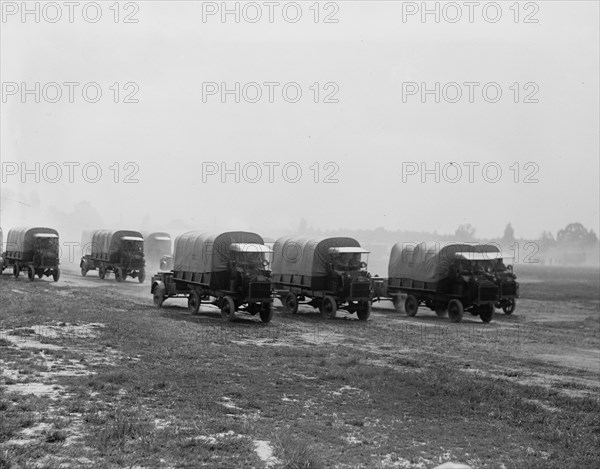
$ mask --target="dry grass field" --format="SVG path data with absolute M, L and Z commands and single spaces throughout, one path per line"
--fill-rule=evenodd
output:
M 376 303 L 371 319 L 363 323 L 339 313 L 335 320 L 323 320 L 318 313 L 303 308 L 297 315 L 284 315 L 279 308 L 272 323 L 264 325 L 258 319 L 241 316 L 236 323 L 223 323 L 217 310 L 206 306 L 198 316 L 189 315 L 182 300 L 168 300 L 162 310 L 153 306 L 148 283 L 101 281 L 93 273 L 85 278 L 66 272 L 58 283 L 0 275 L 0 361 L 2 368 L 0 404 L 0 468 L 366 468 L 432 468 L 446 461 L 466 463 L 474 468 L 583 468 L 600 466 L 600 289 L 597 269 L 517 268 L 522 298 L 513 316 L 498 313 L 490 325 L 470 316 L 457 325 L 421 309 L 415 319 L 399 314 L 387 303 Z

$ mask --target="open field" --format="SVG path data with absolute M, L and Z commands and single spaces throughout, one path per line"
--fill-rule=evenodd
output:
M 376 304 L 370 320 L 362 323 L 349 316 L 326 321 L 308 308 L 293 316 L 277 310 L 273 322 L 265 326 L 258 319 L 242 316 L 233 324 L 222 323 L 218 310 L 207 306 L 200 315 L 189 315 L 182 300 L 168 300 L 162 310 L 153 306 L 148 285 L 129 280 L 126 284 L 65 272 L 58 283 L 0 275 L 2 390 L 0 404 L 0 468 L 117 467 L 148 468 L 432 468 L 446 461 L 461 462 L 475 468 L 579 468 L 600 466 L 600 289 L 597 269 L 531 268 L 518 271 L 522 297 L 513 316 L 498 314 L 489 325 L 469 315 L 458 325 L 422 309 L 414 319 L 397 313 L 386 303 Z

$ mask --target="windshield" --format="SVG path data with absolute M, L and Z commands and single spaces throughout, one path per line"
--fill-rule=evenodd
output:
M 121 247 L 122 251 L 133 254 L 143 254 L 143 241 L 124 240 L 121 245 Z
M 335 270 L 353 270 L 366 269 L 367 262 L 368 258 L 368 254 L 364 253 L 336 253 L 332 255 L 333 266 Z
M 502 271 L 506 269 L 501 259 L 492 259 L 488 260 L 478 260 L 474 261 L 470 260 L 459 260 L 457 263 L 458 270 L 460 274 L 479 273 L 492 273 L 498 271 Z
M 263 268 L 270 264 L 265 255 L 268 253 L 254 252 L 248 252 L 232 251 L 232 259 L 237 265 L 241 266 L 245 266 L 253 268 Z
M 49 238 L 43 237 L 45 238 L 38 238 L 38 249 L 46 255 L 49 254 L 56 254 L 59 248 L 58 243 L 58 238 L 54 237 L 47 237 Z

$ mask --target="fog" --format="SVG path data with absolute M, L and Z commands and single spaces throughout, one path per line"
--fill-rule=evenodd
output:
M 516 24 L 507 4 L 503 4 L 503 19 L 493 24 L 475 16 L 473 22 L 421 21 L 419 15 L 407 16 L 400 2 L 337 2 L 336 23 L 324 23 L 324 16 L 332 13 L 322 4 L 318 23 L 308 2 L 302 4 L 303 20 L 293 23 L 282 20 L 252 22 L 203 14 L 202 2 L 147 2 L 137 2 L 136 23 L 114 22 L 105 3 L 101 22 L 81 21 L 21 21 L 19 14 L 3 15 L 0 46 L 3 89 L 0 117 L 2 176 L 0 223 L 4 232 L 17 225 L 46 225 L 60 230 L 62 240 L 79 241 L 83 230 L 102 228 L 167 231 L 173 235 L 189 230 L 247 230 L 272 238 L 297 231 L 302 218 L 312 226 L 308 233 L 384 229 L 391 233 L 410 232 L 450 239 L 460 224 L 472 224 L 479 240 L 500 238 L 507 223 L 512 223 L 518 239 L 538 239 L 544 229 L 554 234 L 573 221 L 599 232 L 599 6 L 597 2 L 538 2 L 537 23 L 524 23 L 525 9 Z M 82 99 L 81 88 L 95 82 L 103 94 L 95 104 Z M 303 93 L 296 103 L 282 97 L 281 90 L 290 82 Z M 482 97 L 481 90 L 490 83 L 503 94 L 497 103 Z M 63 98 L 53 103 L 55 89 L 47 83 L 59 83 Z M 232 89 L 240 82 L 240 92 L 222 95 L 224 82 Z M 422 96 L 422 83 L 441 92 Z M 65 83 L 76 83 L 72 103 Z M 23 83 L 35 92 L 23 95 Z M 36 103 L 35 82 L 41 85 Z M 463 99 L 453 102 L 459 89 Z M 254 103 L 258 89 L 263 97 Z M 463 83 L 479 83 L 473 89 Z

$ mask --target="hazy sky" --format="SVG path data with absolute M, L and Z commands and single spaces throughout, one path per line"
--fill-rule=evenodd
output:
M 458 1 L 463 17 L 453 24 L 457 11 L 439 2 L 440 18 L 407 14 L 422 2 L 339 1 L 319 4 L 319 22 L 315 24 L 315 2 L 300 2 L 301 20 L 291 23 L 297 8 L 280 1 L 270 24 L 265 1 L 246 7 L 241 1 L 239 24 L 233 16 L 205 15 L 222 3 L 143 1 L 121 5 L 117 24 L 110 2 L 102 2 L 102 18 L 96 23 L 87 22 L 78 8 L 70 24 L 67 5 L 57 2 L 64 16 L 54 24 L 55 9 L 40 10 L 40 23 L 12 11 L 22 2 L 4 2 L 1 35 L 1 78 L 3 86 L 1 118 L 2 228 L 6 231 L 15 224 L 42 224 L 48 212 L 20 204 L 38 196 L 43 209 L 54 205 L 68 211 L 80 200 L 89 200 L 107 223 L 134 230 L 147 214 L 156 219 L 156 227 L 169 232 L 168 220 L 183 219 L 199 229 L 268 229 L 269 233 L 296 227 L 301 217 L 317 228 L 383 228 L 453 232 L 460 223 L 472 223 L 479 236 L 499 236 L 510 220 L 518 236 L 537 237 L 543 229 L 555 231 L 576 220 L 599 232 L 599 3 L 555 1 L 521 2 L 517 24 L 513 2 L 500 2 L 502 17 L 492 24 L 494 9 L 476 9 L 470 24 L 468 7 Z M 86 96 L 92 101 L 99 86 L 103 93 L 97 103 L 86 102 L 81 92 L 85 83 L 96 83 Z M 232 89 L 240 83 L 239 104 L 233 92 L 222 104 L 221 83 Z M 21 163 L 34 170 L 39 162 L 39 184 L 31 173 L 22 182 Z M 39 104 L 33 94 L 21 96 L 23 82 L 32 90 L 40 82 Z M 439 82 L 439 104 L 435 92 L 421 97 L 422 83 L 432 91 Z M 221 164 L 233 170 L 222 183 Z M 76 82 L 72 104 L 66 82 Z M 55 104 L 56 90 L 55 81 L 64 95 Z M 122 102 L 133 92 L 137 103 Z M 257 4 L 264 16 L 251 24 L 257 13 Z M 423 165 L 433 171 L 422 180 Z M 298 102 L 293 102 L 297 88 L 303 92 Z M 128 13 L 137 23 L 122 22 Z M 238 162 L 240 182 L 234 182 Z M 73 182 L 69 181 L 69 163 L 73 171 Z M 138 182 L 124 183 L 126 176 Z

